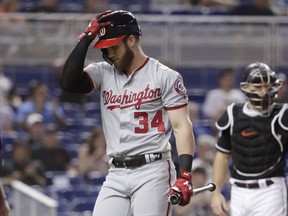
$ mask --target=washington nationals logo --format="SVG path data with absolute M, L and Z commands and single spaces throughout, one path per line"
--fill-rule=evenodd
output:
M 186 88 L 184 87 L 182 79 L 178 77 L 175 82 L 174 84 L 174 88 L 176 91 L 177 92 L 182 95 L 185 95 L 186 93 Z
M 99 36 L 104 36 L 106 32 L 106 31 L 105 27 L 102 27 L 99 31 Z

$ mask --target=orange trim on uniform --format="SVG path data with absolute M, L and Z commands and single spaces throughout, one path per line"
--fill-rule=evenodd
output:
M 188 103 L 185 104 L 173 107 L 165 107 L 166 110 L 173 110 L 178 109 L 184 107 L 188 105 Z

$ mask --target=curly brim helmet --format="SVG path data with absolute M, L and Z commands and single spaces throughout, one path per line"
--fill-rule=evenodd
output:
M 251 64 L 247 66 L 243 74 L 242 81 L 240 84 L 241 89 L 244 91 L 252 105 L 257 109 L 265 113 L 269 113 L 272 104 L 277 96 L 277 93 L 280 88 L 282 84 L 281 80 L 278 79 L 275 72 L 271 70 L 267 64 L 257 62 Z M 264 95 L 255 90 L 250 90 L 249 85 L 256 87 L 254 88 L 264 85 L 267 87 L 267 91 Z
M 135 17 L 131 12 L 126 11 L 122 10 L 118 10 L 111 13 L 111 15 L 101 19 L 101 22 L 110 22 L 111 24 L 100 29 L 98 35 L 99 39 L 96 43 L 94 47 L 95 48 L 104 49 L 115 45 L 125 38 L 127 36 L 132 34 L 137 35 L 142 35 L 142 33 Z

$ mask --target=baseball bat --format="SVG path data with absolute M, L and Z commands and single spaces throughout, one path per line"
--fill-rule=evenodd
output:
M 171 195 L 170 195 L 168 199 L 169 199 L 169 201 L 172 205 L 176 205 L 180 203 L 181 199 L 181 193 L 179 189 L 174 187 L 172 188 L 176 191 Z M 216 189 L 216 185 L 214 183 L 210 183 L 205 186 L 199 188 L 193 189 L 193 195 L 196 195 L 197 194 L 208 190 L 212 192 L 213 191 Z

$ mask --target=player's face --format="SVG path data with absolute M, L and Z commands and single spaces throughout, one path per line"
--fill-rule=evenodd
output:
M 249 84 L 248 87 L 250 92 L 257 93 L 258 95 L 258 96 L 262 97 L 268 93 L 270 89 L 271 85 L 270 87 L 270 84 L 266 84 L 265 83 L 261 84 Z
M 108 57 L 112 62 L 117 70 L 121 71 L 125 71 L 126 69 L 130 67 L 131 64 L 134 57 L 134 53 L 132 51 L 128 46 L 125 40 L 124 40 L 111 47 L 107 48 L 107 51 Z

